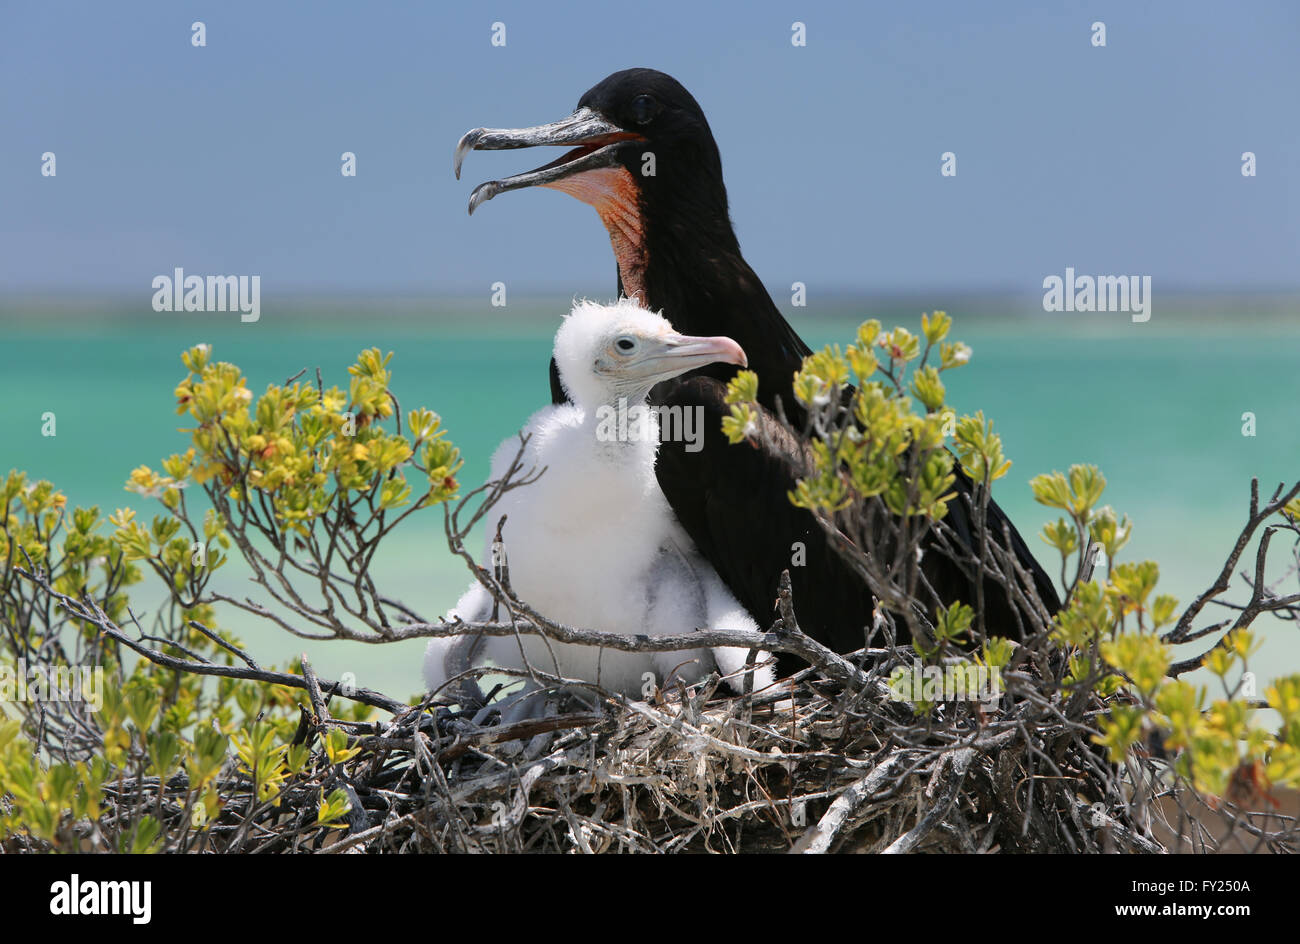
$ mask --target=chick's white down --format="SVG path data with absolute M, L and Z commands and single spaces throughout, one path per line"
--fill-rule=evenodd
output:
M 625 634 L 674 635 L 704 629 L 760 631 L 684 532 L 659 488 L 653 469 L 659 442 L 658 423 L 628 424 L 628 436 L 611 436 L 610 410 L 643 406 L 652 384 L 712 361 L 744 364 L 744 354 L 729 338 L 696 339 L 677 335 L 665 319 L 624 298 L 610 306 L 579 302 L 557 332 L 554 351 L 561 380 L 572 402 L 539 410 L 527 423 L 522 469 L 546 469 L 535 482 L 508 492 L 489 514 L 483 566 L 491 570 L 491 543 L 501 517 L 506 515 L 503 537 L 514 594 L 548 618 L 578 628 Z M 536 635 L 482 637 L 472 662 L 524 670 L 525 659 L 541 672 L 595 683 L 610 691 L 641 696 L 648 672 L 657 687 L 696 681 L 715 668 L 739 691 L 748 649 L 724 648 L 638 653 L 547 641 Z M 431 639 L 423 668 L 427 687 L 438 691 L 464 666 L 452 655 L 455 637 Z M 492 596 L 475 581 L 448 615 L 448 620 L 483 621 L 492 617 Z M 503 442 L 493 457 L 491 480 L 503 478 L 519 448 L 518 437 Z M 771 666 L 764 663 L 755 671 L 755 689 L 773 682 Z

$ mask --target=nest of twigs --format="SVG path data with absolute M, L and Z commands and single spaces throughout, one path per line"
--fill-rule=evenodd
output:
M 199 831 L 186 829 L 188 784 L 182 774 L 161 786 L 153 779 L 119 781 L 104 799 L 124 804 L 142 799 L 162 816 L 163 831 L 188 852 L 821 852 L 1162 851 L 1133 820 L 1131 804 L 1106 805 L 1109 770 L 1061 729 L 1071 746 L 1055 761 L 1051 728 L 1031 723 L 1015 708 L 988 717 L 978 702 L 920 717 L 909 703 L 891 700 L 884 683 L 891 661 L 878 652 L 859 655 L 868 684 L 855 690 L 811 668 L 764 691 L 729 697 L 716 676 L 639 701 L 610 695 L 592 686 L 568 687 L 556 699 L 557 714 L 501 725 L 492 706 L 420 706 L 380 724 L 334 721 L 309 666 L 306 672 L 316 712 L 303 712 L 300 741 L 336 725 L 348 730 L 360 752 L 342 764 L 328 764 L 321 750 L 272 804 L 254 800 L 250 779 L 232 770 L 221 780 L 222 814 Z M 352 808 L 334 830 L 315 825 L 319 797 L 341 787 Z
M 334 845 L 370 851 L 631 852 L 816 852 L 1161 851 L 1132 821 L 1126 804 L 1112 815 L 1103 805 L 1109 772 L 1092 753 L 1052 761 L 1047 742 L 1012 711 L 999 719 L 984 717 L 978 703 L 953 711 L 965 717 L 923 718 L 885 694 L 883 663 L 865 673 L 874 684 L 856 692 L 809 669 L 763 693 L 723 696 L 716 676 L 643 702 L 588 691 L 553 716 L 501 726 L 474 723 L 470 711 L 440 710 L 434 725 L 401 718 L 369 743 L 370 759 L 353 783 L 368 823 Z
M 731 697 L 716 676 L 640 701 L 606 694 L 591 686 L 557 696 L 558 713 L 507 725 L 497 724 L 492 708 L 416 710 L 359 739 L 363 754 L 338 775 L 354 804 L 348 829 L 310 843 L 316 851 L 422 852 L 1152 852 L 1219 849 L 1231 835 L 1237 847 L 1295 851 L 1297 834 L 1272 814 L 1242 814 L 1229 803 L 1208 804 L 1189 790 L 1160 788 L 1150 764 L 1118 771 L 1068 729 L 1035 723 L 1032 701 L 988 717 L 976 703 L 921 718 L 908 703 L 890 700 L 884 682 L 892 660 L 876 652 L 877 664 L 864 670 L 873 683 L 856 692 L 810 668 L 764 692 Z M 286 839 L 269 836 L 265 849 L 290 848 Z M 318 791 L 304 793 L 309 810 Z

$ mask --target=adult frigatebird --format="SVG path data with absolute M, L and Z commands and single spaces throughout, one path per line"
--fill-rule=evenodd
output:
M 792 395 L 792 378 L 810 350 L 788 324 L 741 253 L 729 214 L 719 152 L 703 111 L 688 91 L 672 77 L 651 69 L 631 69 L 614 73 L 584 94 L 570 117 L 526 129 L 475 129 L 461 138 L 455 154 L 456 176 L 467 152 L 558 145 L 572 148 L 556 160 L 533 171 L 479 185 L 470 196 L 469 213 L 502 192 L 536 186 L 563 191 L 593 206 L 607 229 L 618 266 L 618 292 L 662 313 L 685 335 L 726 335 L 741 345 L 758 377 L 762 420 L 778 445 L 758 448 L 728 445 L 721 433 L 725 386 L 737 368 L 716 363 L 654 388 L 652 401 L 664 406 L 703 407 L 705 448 L 689 452 L 681 442 L 664 442 L 655 468 L 658 482 L 684 529 L 760 626 L 771 622 L 780 572 L 790 569 L 796 615 L 803 631 L 842 653 L 862 647 L 875 600 L 863 579 L 832 549 L 812 515 L 793 506 L 787 497 L 802 467 L 798 442 L 780 432 L 774 414 L 778 397 L 788 419 L 800 428 L 804 414 Z M 1049 613 L 1060 608 L 1054 587 L 1000 507 L 989 502 L 989 539 L 1004 543 L 1004 533 L 1020 565 L 1030 575 Z M 941 552 L 924 553 L 920 567 L 940 602 L 975 601 L 974 581 Z M 1003 586 L 985 579 L 985 624 L 990 633 L 1018 636 L 1017 603 Z M 970 480 L 956 468 L 958 500 L 950 502 L 946 520 L 961 541 L 971 542 Z M 557 403 L 565 398 L 551 362 L 552 395 Z

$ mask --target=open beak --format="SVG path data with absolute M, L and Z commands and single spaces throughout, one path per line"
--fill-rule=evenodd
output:
M 457 145 L 454 161 L 455 175 L 459 179 L 463 158 L 470 150 L 500 150 L 544 146 L 574 146 L 571 150 L 556 160 L 537 169 L 500 180 L 488 181 L 475 188 L 471 195 L 468 208 L 471 215 L 479 205 L 501 193 L 526 187 L 546 185 L 583 172 L 618 165 L 619 148 L 626 142 L 646 140 L 640 135 L 625 131 L 585 106 L 561 121 L 522 129 L 475 129 L 465 134 Z
M 696 337 L 671 334 L 655 342 L 645 353 L 637 365 L 635 371 L 639 378 L 655 383 L 675 377 L 694 369 L 715 363 L 723 363 L 747 367 L 747 358 L 742 348 L 729 337 Z

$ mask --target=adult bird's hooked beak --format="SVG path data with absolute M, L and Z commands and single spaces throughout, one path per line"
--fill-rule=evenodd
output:
M 471 150 L 500 150 L 544 146 L 577 146 L 556 160 L 532 171 L 480 184 L 471 194 L 468 208 L 471 215 L 479 205 L 504 192 L 534 186 L 549 186 L 583 172 L 620 166 L 619 150 L 627 142 L 645 141 L 644 136 L 624 130 L 589 108 L 581 107 L 571 115 L 559 121 L 524 129 L 473 129 L 462 137 L 455 150 L 454 169 L 458 180 L 464 156 Z

